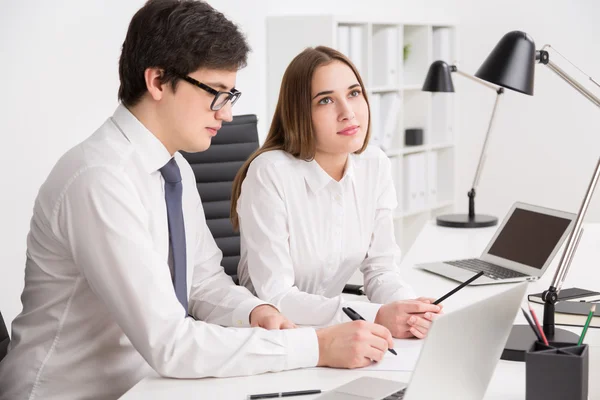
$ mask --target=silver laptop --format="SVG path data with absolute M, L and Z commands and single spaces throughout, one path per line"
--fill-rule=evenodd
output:
M 477 258 L 420 264 L 416 264 L 417 267 L 457 281 L 464 282 L 480 271 L 484 271 L 484 275 L 474 281 L 471 285 L 479 285 L 537 280 L 541 277 L 550 264 L 559 249 L 573 228 L 576 214 L 541 207 L 520 202 L 516 202 L 509 211 L 481 256 Z
M 482 400 L 511 330 L 517 312 L 525 294 L 528 284 L 524 282 L 508 290 L 453 312 L 442 315 L 434 321 L 424 344 L 409 384 L 372 377 L 361 377 L 324 394 L 317 400 L 428 400 L 447 399 L 466 400 Z

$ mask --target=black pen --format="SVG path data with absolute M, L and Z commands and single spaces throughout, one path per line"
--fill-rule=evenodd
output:
M 265 399 L 272 398 L 277 398 L 297 396 L 306 395 L 317 394 L 321 393 L 321 390 L 304 390 L 302 391 L 294 391 L 286 392 L 270 393 L 250 395 L 248 397 L 249 400 Z
M 343 307 L 342 310 L 350 319 L 354 321 L 357 320 L 361 320 L 365 321 L 365 319 L 359 314 L 351 308 L 349 307 Z M 388 351 L 396 356 L 397 354 L 394 349 L 392 349 L 388 348 Z
M 454 289 L 438 299 L 432 304 L 436 305 L 440 303 L 458 291 L 483 275 L 484 273 L 485 272 L 481 271 L 480 272 Z

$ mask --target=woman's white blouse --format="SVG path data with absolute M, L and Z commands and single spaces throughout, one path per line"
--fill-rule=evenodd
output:
M 381 304 L 414 297 L 414 293 L 401 278 L 397 264 L 400 252 L 394 237 L 393 212 L 397 205 L 396 194 L 391 174 L 391 162 L 379 148 L 369 147 L 360 155 L 350 154 L 343 177 L 339 182 L 331 178 L 316 161 L 306 162 L 279 150 L 263 153 L 252 162 L 245 178 L 237 208 L 239 216 L 241 236 L 241 257 L 238 269 L 240 282 L 260 298 L 277 306 L 283 314 L 299 325 L 324 326 L 349 320 L 341 310 L 342 306 L 350 306 L 368 321 L 373 321 Z M 343 287 L 359 267 L 364 277 L 364 289 L 370 301 L 345 301 L 341 295 Z

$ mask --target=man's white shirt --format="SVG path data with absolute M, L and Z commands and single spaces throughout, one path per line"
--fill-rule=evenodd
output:
M 185 224 L 189 305 L 189 318 L 175 295 L 169 267 L 169 237 L 163 178 L 158 170 L 172 158 L 165 147 L 121 104 L 112 116 L 89 138 L 69 151 L 60 159 L 41 188 L 35 203 L 28 238 L 22 313 L 13 321 L 9 352 L 0 365 L 0 399 L 116 398 L 154 370 L 167 377 L 194 378 L 209 376 L 232 376 L 315 366 L 318 360 L 318 344 L 314 329 L 272 331 L 248 329 L 250 312 L 261 303 L 247 289 L 235 285 L 220 265 L 222 255 L 207 227 L 192 168 L 180 154 L 174 154 L 183 178 L 183 211 Z M 219 325 L 243 328 L 224 328 Z

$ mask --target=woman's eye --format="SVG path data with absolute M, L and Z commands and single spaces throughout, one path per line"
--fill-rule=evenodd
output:
M 351 98 L 352 97 L 356 97 L 360 96 L 361 92 L 360 90 L 355 90 L 350 93 Z
M 330 104 L 332 101 L 330 97 L 326 97 L 322 99 L 317 103 L 320 104 Z

